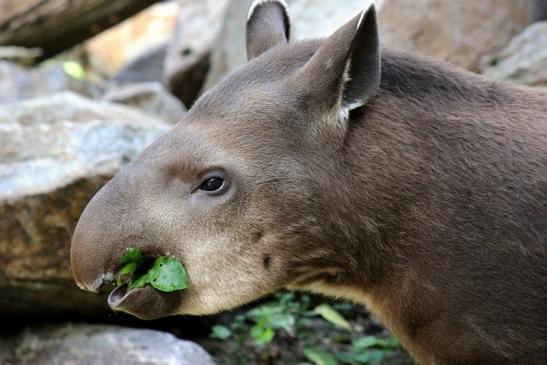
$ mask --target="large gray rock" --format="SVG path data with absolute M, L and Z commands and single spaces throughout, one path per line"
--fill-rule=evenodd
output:
M 208 353 L 198 345 L 192 342 L 180 340 L 168 333 L 153 330 L 121 328 L 112 326 L 92 325 L 67 325 L 59 327 L 29 328 L 14 338 L 7 340 L 0 340 L 0 363 L 6 365 L 34 365 L 38 364 L 51 365 L 198 365 L 215 365 Z
M 483 73 L 487 76 L 494 79 L 513 82 L 531 86 L 542 86 L 547 87 L 547 22 L 539 22 L 530 26 L 512 40 L 507 47 L 498 54 L 485 58 L 485 67 Z
M 143 82 L 141 83 L 129 84 L 112 88 L 103 96 L 103 100 L 114 102 L 134 107 L 152 116 L 173 124 L 180 120 L 186 110 L 185 106 L 165 89 L 161 83 L 157 82 Z
M 151 49 L 124 65 L 123 68 L 114 75 L 113 80 L 121 84 L 125 84 L 145 82 L 161 82 L 163 77 L 164 65 L 167 49 L 167 43 Z
M 53 64 L 35 68 L 29 69 L 24 68 L 15 64 L 4 61 L 0 61 L 0 106 L 9 104 L 34 97 L 47 96 L 63 91 L 73 91 L 85 96 L 98 97 L 102 92 L 101 87 L 82 80 L 78 80 L 66 74 L 61 64 Z
M 100 187 L 121 167 L 154 140 L 170 128 L 166 123 L 130 108 L 102 101 L 96 102 L 66 91 L 50 97 L 37 98 L 0 108 L 0 293 L 0 314 L 32 315 L 49 317 L 56 314 L 95 314 L 104 310 L 104 298 L 82 292 L 74 286 L 69 265 L 70 238 L 78 218 L 86 204 Z
M 547 20 L 547 1 L 543 0 L 528 0 L 529 6 L 529 14 L 532 21 L 540 21 Z
M 203 84 L 209 65 L 210 54 L 221 29 L 222 21 L 228 0 L 179 0 L 180 9 L 174 36 L 168 47 L 166 56 L 163 80 L 168 90 L 189 106 L 193 103 Z

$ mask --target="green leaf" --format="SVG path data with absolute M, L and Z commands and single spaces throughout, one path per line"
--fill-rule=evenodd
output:
M 316 365 L 336 365 L 337 362 L 334 356 L 328 352 L 320 351 L 314 348 L 307 348 L 305 349 L 304 350 L 304 355 L 311 361 Z
M 275 329 L 282 328 L 290 334 L 294 333 L 293 332 L 293 327 L 296 321 L 294 316 L 290 314 L 274 314 L 267 320 L 269 327 Z
M 145 273 L 141 275 L 142 276 L 132 278 L 129 284 L 129 288 L 131 289 L 138 288 L 145 286 L 146 284 L 150 282 L 150 281 L 148 273 Z
M 226 326 L 220 325 L 215 325 L 214 327 L 213 325 L 211 332 L 210 337 L 222 340 L 226 340 L 232 336 L 232 331 L 228 328 Z
M 379 339 L 374 336 L 365 336 L 359 338 L 352 341 L 352 345 L 354 348 L 361 349 L 369 348 L 378 345 Z
M 188 279 L 187 274 L 180 261 L 173 257 L 167 256 L 157 257 L 153 266 L 148 272 L 149 282 L 155 289 L 166 292 L 170 292 L 184 289 L 188 287 Z
M 335 354 L 335 358 L 341 362 L 354 365 L 355 364 L 361 364 L 366 363 L 366 359 L 364 362 L 363 359 L 363 354 L 352 352 L 339 352 Z
M 188 280 L 187 273 L 180 261 L 173 257 L 167 256 L 156 257 L 153 265 L 148 271 L 138 276 L 135 276 L 130 280 L 129 287 L 131 289 L 143 287 L 147 284 L 151 284 L 156 289 L 165 292 L 170 292 L 184 289 L 188 287 Z M 128 267 L 133 260 L 144 261 L 139 250 L 135 249 L 128 249 L 122 260 L 131 262 L 123 267 L 118 274 L 118 283 L 120 280 L 120 275 L 125 268 Z M 131 272 L 135 271 L 137 265 Z
M 366 354 L 368 357 L 367 361 L 372 363 L 376 363 L 380 362 L 386 358 L 387 354 L 387 352 L 382 350 L 370 350 L 366 352 Z
M 360 338 L 359 338 L 352 341 L 352 347 L 359 349 L 363 349 L 373 347 L 378 347 L 386 349 L 391 349 L 396 347 L 399 345 L 399 341 L 393 338 L 387 339 L 381 339 L 374 336 L 365 336 Z
M 121 258 L 121 263 L 123 264 L 134 263 L 138 266 L 139 265 L 144 261 L 144 257 L 143 256 L 142 251 L 137 248 L 132 247 L 128 247 L 130 248 L 127 248 L 124 254 Z
M 137 267 L 137 264 L 134 262 L 130 262 L 132 263 L 128 263 L 125 265 L 118 271 L 117 276 L 117 285 L 121 285 L 130 279 Z
M 324 319 L 337 326 L 351 331 L 351 326 L 347 320 L 343 318 L 343 316 L 329 305 L 327 304 L 321 304 L 315 308 L 314 312 L 322 316 Z
M 352 352 L 340 352 L 336 354 L 336 359 L 344 363 L 351 364 L 367 364 L 381 361 L 385 359 L 387 355 L 385 351 L 379 350 L 368 350 L 365 352 L 360 353 Z
M 254 339 L 257 344 L 262 345 L 266 344 L 272 341 L 275 335 L 275 331 L 271 328 L 265 327 L 258 325 L 256 325 L 251 328 L 250 336 Z

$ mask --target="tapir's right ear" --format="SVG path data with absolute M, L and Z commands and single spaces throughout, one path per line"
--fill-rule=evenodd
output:
M 246 28 L 246 47 L 248 61 L 260 55 L 264 52 L 278 44 L 288 42 L 290 34 L 290 23 L 286 3 L 282 0 L 255 0 L 249 11 Z
M 375 6 L 372 5 L 362 13 L 351 20 L 326 39 L 307 63 L 293 78 L 293 84 L 295 88 L 299 87 L 309 109 L 335 116 L 337 120 L 347 120 L 350 111 L 363 105 L 376 91 L 380 85 L 381 65 L 381 60 Z

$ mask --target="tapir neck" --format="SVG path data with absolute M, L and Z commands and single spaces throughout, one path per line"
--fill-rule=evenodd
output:
M 546 110 L 545 95 L 493 84 L 469 73 L 436 63 L 417 65 L 411 61 L 391 59 L 389 55 L 385 57 L 382 86 L 377 95 L 364 106 L 352 112 L 346 144 L 345 161 L 340 172 L 348 183 L 343 191 L 348 192 L 345 221 L 353 235 L 345 278 L 331 285 L 326 283 L 312 285 L 312 290 L 366 304 L 397 336 L 421 363 L 432 363 L 436 361 L 426 349 L 432 336 L 447 332 L 442 326 L 453 325 L 461 331 L 470 331 L 472 323 L 452 323 L 451 316 L 487 316 L 487 313 L 462 313 L 468 310 L 460 298 L 479 298 L 473 290 L 481 285 L 483 291 L 493 287 L 487 280 L 494 273 L 512 276 L 503 264 L 522 254 L 519 247 L 535 250 L 542 247 L 529 248 L 531 242 L 541 242 L 547 233 L 532 212 L 541 212 L 542 191 L 533 182 L 541 179 L 538 167 L 525 158 L 542 149 L 541 134 L 545 132 L 544 124 L 539 123 Z M 520 149 L 517 155 L 505 147 L 508 140 Z M 443 343 L 435 351 L 449 351 L 449 343 Z M 501 217 L 508 217 L 514 221 L 508 226 Z M 517 196 L 536 196 L 526 202 Z M 531 133 L 538 126 L 544 130 Z
M 352 240 L 359 242 L 353 256 L 360 260 L 359 274 L 362 278 L 354 278 L 364 287 L 398 276 L 406 270 L 417 271 L 423 260 L 427 261 L 437 253 L 441 254 L 445 247 L 432 247 L 431 242 L 441 238 L 444 230 L 450 226 L 451 203 L 459 198 L 455 195 L 470 188 L 462 179 L 462 173 L 474 165 L 479 165 L 482 147 L 473 139 L 490 137 L 473 134 L 486 132 L 475 129 L 476 115 L 486 114 L 492 121 L 506 112 L 497 105 L 505 95 L 490 83 L 470 73 L 458 70 L 444 63 L 414 58 L 386 50 L 382 60 L 383 67 L 381 89 L 367 104 L 351 113 L 341 174 L 348 185 L 344 191 L 351 192 L 345 209 L 353 213 L 348 217 L 348 226 L 359 227 L 358 231 L 345 229 L 353 234 Z M 469 147 L 468 151 L 462 150 L 462 141 Z M 487 124 L 492 122 L 488 120 L 479 123 Z

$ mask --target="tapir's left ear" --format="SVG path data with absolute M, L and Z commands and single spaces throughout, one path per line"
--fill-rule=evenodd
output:
M 379 86 L 381 73 L 381 60 L 375 6 L 371 5 L 367 10 L 347 23 L 326 39 L 311 58 L 292 80 L 295 84 L 300 85 L 306 101 L 310 107 L 323 113 L 335 112 L 347 119 L 349 111 L 363 105 L 372 96 Z
M 255 58 L 271 48 L 281 43 L 287 43 L 290 36 L 290 21 L 288 16 L 286 3 L 282 0 L 255 0 L 250 9 L 247 20 L 246 31 L 246 47 L 248 60 Z

